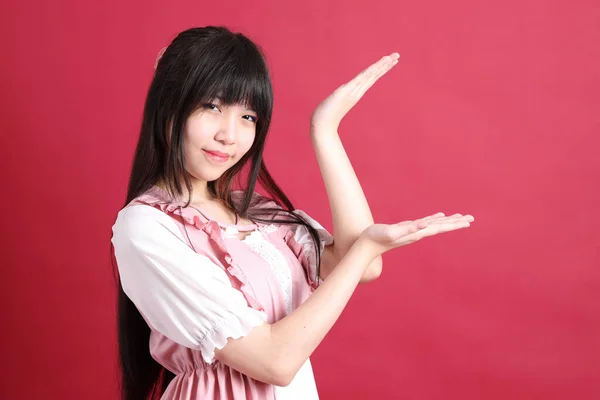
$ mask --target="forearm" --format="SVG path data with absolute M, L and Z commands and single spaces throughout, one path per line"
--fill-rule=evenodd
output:
M 296 371 L 315 349 L 332 327 L 347 304 L 358 284 L 368 264 L 373 258 L 365 248 L 362 242 L 358 241 L 349 250 L 329 276 L 327 280 L 323 281 L 309 299 L 291 314 L 273 325 L 271 330 L 274 343 L 278 343 L 278 355 L 286 359 L 283 364 Z
M 222 350 L 217 352 L 217 357 L 231 367 L 255 379 L 281 386 L 287 385 L 330 330 L 339 317 L 357 286 L 368 264 L 373 259 L 372 250 L 361 240 L 357 240 L 329 276 L 304 303 L 289 315 L 272 325 L 263 325 L 252 330 L 248 336 L 235 340 L 229 340 L 227 346 Z
M 359 181 L 344 148 L 337 131 L 316 131 L 312 130 L 310 135 L 327 193 L 332 217 L 335 256 L 338 260 L 344 255 L 364 230 L 374 222 L 371 211 Z M 368 281 L 380 275 L 382 264 L 381 257 L 377 257 L 369 265 L 361 281 Z

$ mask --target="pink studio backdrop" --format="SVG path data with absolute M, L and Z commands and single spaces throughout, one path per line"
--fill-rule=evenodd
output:
M 327 199 L 307 132 L 310 112 L 328 93 L 387 52 L 401 52 L 400 64 L 371 90 L 344 121 L 340 133 L 378 221 L 389 222 L 416 218 L 439 211 L 471 213 L 478 219 L 470 229 L 427 240 L 385 255 L 384 273 L 378 281 L 360 287 L 337 324 L 312 358 L 322 399 L 600 399 L 600 261 L 599 256 L 600 150 L 600 7 L 598 1 L 364 1 L 246 2 L 73 1 L 7 1 L 1 5 L 0 121 L 3 228 L 2 247 L 2 399 L 116 399 L 115 289 L 109 261 L 110 228 L 123 201 L 145 95 L 157 52 L 179 31 L 192 26 L 225 25 L 248 34 L 264 48 L 271 66 L 275 92 L 274 120 L 266 151 L 268 165 L 293 202 L 330 228 Z

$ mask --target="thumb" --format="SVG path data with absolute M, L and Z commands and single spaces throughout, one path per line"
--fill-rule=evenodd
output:
M 424 222 L 420 221 L 420 222 L 415 223 L 417 230 L 420 230 L 426 228 L 428 226 L 428 222 Z
M 394 234 L 395 239 L 411 234 L 424 228 L 428 225 L 423 222 L 409 221 L 405 221 L 395 225 Z

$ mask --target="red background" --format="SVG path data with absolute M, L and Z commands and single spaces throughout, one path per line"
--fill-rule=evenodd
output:
M 141 119 L 143 103 L 157 53 L 179 31 L 192 26 L 225 25 L 248 34 L 266 50 L 276 91 L 274 121 L 266 151 L 267 164 L 293 201 L 330 229 L 328 204 L 307 133 L 310 111 L 334 88 L 383 55 L 395 51 L 402 53 L 400 63 L 365 96 L 343 123 L 340 132 L 378 222 L 390 222 L 416 218 L 439 211 L 470 213 L 478 219 L 470 229 L 423 241 L 386 255 L 383 275 L 377 282 L 361 286 L 337 324 L 312 358 L 321 399 L 600 399 L 600 261 L 599 257 L 600 147 L 600 4 L 596 1 L 370 1 L 178 1 L 26 1 L 4 0 L 0 14 L 0 124 L 3 227 L 2 248 L 2 399 L 116 399 L 115 322 L 115 289 L 109 261 L 110 228 L 124 199 L 129 169 Z

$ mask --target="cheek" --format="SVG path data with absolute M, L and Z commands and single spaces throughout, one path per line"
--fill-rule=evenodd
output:
M 191 151 L 198 150 L 206 145 L 214 135 L 215 129 L 217 129 L 213 120 L 204 116 L 200 116 L 191 120 L 190 120 L 186 126 L 185 133 L 185 137 L 186 147 Z
M 239 156 L 236 158 L 240 158 L 249 151 L 253 144 L 256 136 L 254 131 L 246 133 L 240 137 L 238 143 L 238 150 Z
M 214 135 L 218 128 L 218 124 L 215 123 L 214 118 L 205 115 L 197 118 L 189 123 L 185 131 L 184 140 L 184 150 L 186 162 L 188 169 L 195 170 L 201 167 L 204 162 L 204 155 L 202 149 L 207 148 L 214 147 Z
M 254 127 L 244 127 L 240 132 L 237 139 L 236 148 L 236 160 L 242 158 L 248 151 L 254 142 L 256 138 L 256 131 Z

